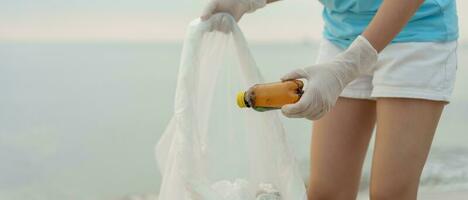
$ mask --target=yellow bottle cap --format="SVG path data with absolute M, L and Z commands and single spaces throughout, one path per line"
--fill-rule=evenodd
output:
M 247 107 L 245 103 L 244 96 L 245 98 L 245 92 L 239 92 L 237 95 L 237 104 L 240 108 L 244 108 Z

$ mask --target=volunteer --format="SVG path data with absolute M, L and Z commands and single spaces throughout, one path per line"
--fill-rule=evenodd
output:
M 427 158 L 438 122 L 444 107 L 449 101 L 453 89 L 457 64 L 457 46 L 458 30 L 455 0 L 320 0 L 324 7 L 323 12 L 324 27 L 323 38 L 316 64 L 295 70 L 283 76 L 281 80 L 296 79 L 307 79 L 305 92 L 299 102 L 282 107 L 282 111 L 285 116 L 295 118 L 305 118 L 314 120 L 311 150 L 311 173 L 308 185 L 308 200 L 348 200 L 356 198 L 364 159 L 375 124 L 376 134 L 372 163 L 370 186 L 370 200 L 394 199 L 403 200 L 416 200 L 420 176 Z M 237 21 L 246 13 L 252 12 L 276 0 L 212 0 L 204 9 L 201 17 L 204 21 L 216 12 L 229 12 Z

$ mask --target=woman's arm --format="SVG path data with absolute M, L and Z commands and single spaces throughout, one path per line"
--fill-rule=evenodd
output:
M 424 0 L 384 0 L 384 1 L 369 25 L 363 33 L 355 39 L 349 47 L 330 61 L 295 70 L 285 75 L 282 79 L 286 80 L 304 78 L 308 80 L 304 93 L 301 98 L 297 103 L 283 106 L 282 109 L 283 114 L 288 117 L 303 117 L 314 120 L 318 119 L 331 109 L 346 85 L 359 76 L 364 73 L 371 72 L 378 59 L 378 52 L 382 51 L 402 29 L 407 23 L 417 10 Z
M 417 10 L 424 0 L 384 0 L 381 6 L 374 17 L 371 22 L 362 35 L 365 37 L 378 52 L 382 51 L 396 36 L 407 23 Z

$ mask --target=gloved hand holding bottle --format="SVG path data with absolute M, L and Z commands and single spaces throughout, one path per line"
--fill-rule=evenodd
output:
M 304 78 L 307 82 L 304 93 L 299 101 L 294 104 L 289 104 L 282 107 L 282 111 L 285 116 L 295 118 L 306 118 L 312 120 L 318 119 L 330 110 L 337 100 L 346 85 L 363 73 L 370 72 L 377 61 L 378 53 L 377 51 L 364 36 L 359 36 L 348 48 L 347 50 L 337 56 L 330 62 L 313 65 L 302 69 L 298 69 L 291 72 L 282 77 L 282 81 Z M 201 20 L 208 20 L 214 13 L 225 12 L 231 14 L 237 22 L 246 13 L 251 13 L 267 4 L 278 0 L 211 0 L 206 6 L 201 16 Z M 224 32 L 228 32 L 221 26 L 214 28 Z
M 298 69 L 291 72 L 282 77 L 282 80 L 303 79 L 308 80 L 304 89 L 304 93 L 299 101 L 294 104 L 289 104 L 282 107 L 282 111 L 285 116 L 293 118 L 306 118 L 312 120 L 319 119 L 332 108 L 346 85 L 355 79 L 360 75 L 364 73 L 373 71 L 373 67 L 377 61 L 378 53 L 364 36 L 359 36 L 344 52 L 338 55 L 331 61 L 310 66 L 302 69 Z

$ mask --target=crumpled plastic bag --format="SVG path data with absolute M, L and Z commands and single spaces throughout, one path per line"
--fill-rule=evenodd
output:
M 234 20 L 229 14 L 215 14 L 207 21 L 193 20 L 189 26 L 182 53 L 177 84 L 173 116 L 156 146 L 156 157 L 162 177 L 159 200 L 252 200 L 256 199 L 269 200 L 306 200 L 306 190 L 297 167 L 295 158 L 287 145 L 284 128 L 276 111 L 259 113 L 250 109 L 241 109 L 236 106 L 235 97 L 236 93 L 263 81 L 249 50 L 245 38 Z M 265 184 L 269 189 L 269 194 L 265 194 Z

